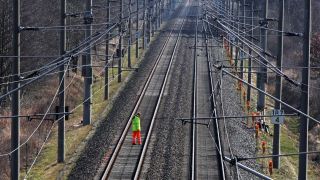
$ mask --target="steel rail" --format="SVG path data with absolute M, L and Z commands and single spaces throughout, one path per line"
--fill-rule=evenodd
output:
M 150 73 L 141 93 L 131 114 L 123 131 L 118 141 L 116 146 L 113 151 L 111 157 L 108 162 L 103 174 L 102 173 L 101 179 L 105 180 L 106 179 L 107 179 L 111 171 L 124 142 L 125 139 L 128 133 L 129 129 L 131 125 L 132 119 L 140 105 L 148 87 L 160 61 L 163 54 L 168 44 L 170 39 L 173 37 L 172 35 L 174 31 L 173 27 L 172 29 L 160 51 L 159 55 L 158 55 L 155 63 L 151 72 Z M 176 26 L 177 26 L 178 22 L 174 24 L 174 28 Z M 161 97 L 158 98 L 161 99 Z M 165 80 L 166 81 L 167 77 Z M 145 143 L 147 142 L 146 140 Z
M 217 156 L 219 167 L 219 175 L 221 180 L 225 180 L 226 179 L 225 174 L 223 156 L 223 150 L 220 135 L 219 124 L 217 116 L 217 108 L 216 98 L 214 92 L 215 86 L 214 88 L 214 83 L 212 75 L 212 67 L 209 55 L 208 48 L 208 44 L 207 35 L 205 34 L 206 51 L 208 68 L 208 73 L 210 81 L 209 82 L 210 84 L 211 102 L 213 109 L 213 123 L 215 139 L 217 147 Z
M 191 164 L 190 179 L 192 180 L 196 179 L 196 144 L 197 139 L 196 135 L 197 133 L 195 120 L 197 115 L 197 48 L 194 48 L 194 64 L 193 83 L 193 115 L 191 135 L 192 136 L 191 143 L 192 144 L 191 151 Z M 197 47 L 198 35 L 198 11 L 196 17 L 195 37 L 195 42 L 194 47 Z

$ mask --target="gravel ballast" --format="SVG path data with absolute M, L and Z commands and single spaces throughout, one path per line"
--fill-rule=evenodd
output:
M 189 124 L 183 126 L 181 122 L 174 119 L 178 118 L 185 117 L 191 117 L 193 76 L 193 51 L 188 48 L 194 44 L 193 33 L 194 35 L 194 23 L 190 21 L 186 21 L 182 31 L 182 36 L 178 46 L 177 53 L 175 57 L 173 67 L 171 71 L 169 83 L 168 83 L 166 88 L 169 93 L 163 98 L 157 118 L 153 133 L 156 138 L 153 147 L 148 148 L 148 154 L 151 158 L 151 163 L 149 167 L 147 167 L 146 179 L 188 179 L 188 173 L 189 146 L 190 146 L 188 137 L 190 133 L 190 129 Z
M 241 157 L 252 157 L 256 156 L 256 140 L 254 136 L 254 130 L 247 128 L 244 122 L 246 122 L 246 119 L 233 118 L 225 119 L 225 127 L 222 120 L 220 123 L 220 128 L 223 138 L 224 149 L 227 156 L 231 158 L 231 153 L 229 150 L 229 144 L 230 143 L 232 154 Z M 218 91 L 219 89 L 218 101 L 220 105 L 223 104 L 224 114 L 226 116 L 244 116 L 247 114 L 242 110 L 243 104 L 241 102 L 242 95 L 240 95 L 240 92 L 236 90 L 236 85 L 237 81 L 228 75 L 224 74 L 222 80 L 222 86 L 219 86 Z M 213 56 L 215 60 L 222 59 L 227 59 L 225 52 L 222 48 L 216 48 L 213 52 Z M 242 161 L 241 163 L 257 171 L 260 171 L 260 166 L 253 160 L 249 160 L 247 161 Z M 244 179 L 260 179 L 250 173 L 239 168 L 240 176 Z M 227 168 L 231 171 L 231 175 L 236 179 L 235 167 L 226 162 Z M 213 68 L 215 72 L 215 79 L 221 79 L 221 71 L 217 71 L 217 69 Z M 221 108 L 218 115 L 223 116 Z M 222 91 L 222 102 L 221 104 L 220 93 Z M 220 45 L 215 40 L 214 45 Z M 229 138 L 229 142 L 228 142 L 227 133 Z M 229 66 L 228 63 L 224 65 Z M 222 90 L 220 91 L 220 87 Z

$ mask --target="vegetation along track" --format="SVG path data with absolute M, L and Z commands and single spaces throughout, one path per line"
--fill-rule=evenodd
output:
M 138 179 L 141 171 L 149 142 L 151 139 L 151 135 L 156 116 L 161 102 L 161 99 L 165 92 L 165 88 L 169 74 L 179 41 L 182 28 L 186 18 L 185 14 L 181 23 L 177 22 L 174 26 L 175 27 L 179 26 L 179 31 L 178 36 L 174 36 L 175 28 L 172 29 L 163 46 L 155 64 L 144 86 L 137 102 L 117 143 L 112 154 L 109 158 L 108 163 L 102 176 L 101 179 L 108 179 L 106 178 L 115 179 Z M 136 112 L 140 111 L 142 115 L 141 122 L 142 129 L 141 133 L 143 140 L 142 146 L 131 144 L 131 135 L 129 132 L 131 125 L 131 121 Z

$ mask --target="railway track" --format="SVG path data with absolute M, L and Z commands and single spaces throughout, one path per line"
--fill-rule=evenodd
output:
M 146 154 L 147 149 L 150 142 L 154 123 L 162 98 L 166 94 L 165 89 L 178 44 L 181 37 L 180 35 L 189 9 L 184 8 L 181 13 L 182 19 L 175 24 L 168 36 L 158 56 L 155 64 L 142 90 L 134 108 L 120 137 L 111 155 L 108 159 L 108 162 L 104 172 L 101 176 L 101 179 L 139 179 Z M 141 120 L 141 125 L 142 129 L 141 133 L 142 139 L 142 145 L 132 145 L 131 142 L 131 132 L 130 134 L 131 121 L 136 112 L 141 112 L 142 115 Z M 177 35 L 174 34 L 178 31 Z M 188 2 L 187 4 L 184 6 L 188 6 Z
M 190 179 L 225 179 L 225 175 L 222 156 L 221 155 L 221 143 L 218 120 L 214 118 L 217 116 L 217 108 L 216 98 L 214 93 L 215 83 L 211 73 L 212 72 L 210 58 L 210 53 L 208 47 L 208 39 L 206 34 L 206 30 L 203 25 L 202 21 L 199 21 L 199 8 L 198 8 L 195 22 L 194 55 L 193 97 L 193 104 L 191 136 L 191 156 Z M 212 120 L 198 120 L 197 117 L 212 117 Z M 202 28 L 201 38 L 199 32 L 200 27 Z
M 220 130 L 219 123 L 217 118 L 214 118 L 213 121 L 211 121 L 213 124 L 213 131 L 216 149 L 216 155 L 217 153 L 216 159 L 217 157 L 219 175 L 220 179 L 224 180 L 226 177 L 224 167 L 223 158 L 222 154 L 223 154 L 222 140 L 220 136 Z M 212 77 L 213 67 L 211 60 L 210 62 L 211 53 L 208 49 L 208 41 L 207 32 L 205 32 L 205 42 L 207 61 L 207 65 L 209 74 L 210 90 L 211 104 L 213 108 L 212 112 L 212 116 L 215 117 L 217 117 L 218 116 L 217 109 L 218 104 L 217 101 L 215 94 L 215 85 L 213 75 Z

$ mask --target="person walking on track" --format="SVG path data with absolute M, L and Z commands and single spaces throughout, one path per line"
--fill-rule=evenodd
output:
M 141 115 L 139 112 L 133 117 L 132 122 L 132 132 L 133 130 L 132 139 L 132 144 L 135 145 L 136 145 L 136 141 L 138 138 L 138 144 L 140 145 L 142 144 L 141 139 L 141 132 L 140 119 L 140 115 Z

